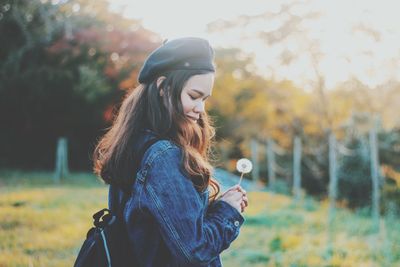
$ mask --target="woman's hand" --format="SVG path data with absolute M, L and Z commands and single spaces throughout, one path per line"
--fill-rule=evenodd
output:
M 229 188 L 229 189 L 221 195 L 220 200 L 222 200 L 226 202 L 236 209 L 237 211 L 242 213 L 248 205 L 248 202 L 247 193 L 241 186 L 237 185 L 236 185 L 230 188 Z

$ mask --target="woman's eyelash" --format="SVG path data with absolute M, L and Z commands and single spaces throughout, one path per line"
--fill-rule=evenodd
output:
M 193 100 L 195 100 L 199 98 L 199 96 L 193 96 L 189 94 L 190 98 Z M 204 101 L 208 98 L 207 97 L 202 100 Z

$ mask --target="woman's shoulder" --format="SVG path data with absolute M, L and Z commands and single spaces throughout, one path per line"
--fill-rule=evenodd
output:
M 151 165 L 156 159 L 164 157 L 171 157 L 171 155 L 175 155 L 180 154 L 181 150 L 179 146 L 169 139 L 160 137 L 160 136 L 155 135 L 150 131 L 146 133 L 146 137 L 144 142 L 150 142 L 151 144 L 147 149 L 143 156 L 142 163 L 144 163 L 148 165 Z
M 145 157 L 154 158 L 155 158 L 163 154 L 165 154 L 166 151 L 171 150 L 180 150 L 178 146 L 170 140 L 166 139 L 160 139 L 156 141 L 151 145 L 146 152 Z

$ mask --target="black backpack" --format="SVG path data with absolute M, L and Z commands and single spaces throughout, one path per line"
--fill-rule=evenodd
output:
M 123 220 L 123 213 L 125 205 L 130 196 L 124 192 L 121 204 L 118 211 L 113 213 L 110 209 L 105 208 L 93 214 L 94 226 L 87 233 L 86 238 L 80 250 L 74 265 L 74 267 L 109 267 L 136 266 L 132 253 L 129 253 L 129 244 L 128 235 Z M 136 162 L 140 162 L 144 154 L 150 146 L 160 139 L 151 139 L 143 145 L 136 158 Z

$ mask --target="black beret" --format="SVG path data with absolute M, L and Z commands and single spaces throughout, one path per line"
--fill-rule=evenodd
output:
M 208 41 L 204 39 L 195 37 L 188 37 L 171 40 L 167 42 L 152 52 L 146 60 L 140 71 L 138 79 L 139 83 L 146 83 L 150 82 L 159 75 L 170 70 L 207 70 L 212 72 L 216 71 L 213 65 L 214 52 Z

